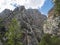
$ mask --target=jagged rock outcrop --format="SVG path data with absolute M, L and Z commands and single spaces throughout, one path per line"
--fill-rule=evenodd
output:
M 19 6 L 21 7 L 17 7 L 14 11 L 7 10 L 3 11 L 0 15 L 2 15 L 0 17 L 4 19 L 4 21 L 3 21 L 5 25 L 5 27 L 8 27 L 9 22 L 13 19 L 11 18 L 17 18 L 17 19 L 20 24 L 22 29 L 22 34 L 23 32 L 24 36 L 22 39 L 24 39 L 22 41 L 24 45 L 37 45 L 38 43 L 38 41 L 39 43 L 42 36 L 44 33 L 43 34 L 43 29 L 44 19 L 45 21 L 47 17 L 43 15 L 36 9 L 25 9 L 24 6 Z M 5 13 L 5 11 L 6 11 L 6 12 Z
M 54 13 L 54 7 L 51 9 L 50 10 L 48 13 L 48 18 L 49 18 L 53 17 Z
M 56 13 L 55 15 L 53 10 L 55 9 L 53 7 L 51 11 L 50 9 L 49 15 L 47 16 L 49 16 L 46 21 L 43 28 L 44 28 L 44 33 L 48 33 L 54 35 L 60 36 L 60 16 L 56 16 Z

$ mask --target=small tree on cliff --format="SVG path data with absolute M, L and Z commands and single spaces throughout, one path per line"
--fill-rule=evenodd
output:
M 22 45 L 21 40 L 20 40 L 22 35 L 20 27 L 18 22 L 17 19 L 13 18 L 12 21 L 11 21 L 9 26 L 8 27 L 8 32 L 6 32 L 7 41 L 6 41 L 5 45 Z

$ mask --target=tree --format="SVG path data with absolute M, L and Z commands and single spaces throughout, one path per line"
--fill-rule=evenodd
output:
M 40 45 L 60 45 L 60 37 L 56 36 L 52 36 L 49 34 L 45 34 L 42 38 L 39 44 Z
M 45 34 L 42 38 L 39 44 L 40 45 L 51 45 L 51 39 L 50 34 Z
M 5 45 L 22 45 L 22 42 L 20 40 L 22 35 L 21 30 L 19 23 L 16 18 L 13 18 L 10 23 L 8 27 L 8 32 L 6 32 L 7 42 L 6 40 Z
M 60 37 L 54 36 L 51 38 L 52 45 L 60 45 Z
M 56 0 L 54 1 L 55 5 L 55 11 L 57 15 L 60 15 L 60 0 Z

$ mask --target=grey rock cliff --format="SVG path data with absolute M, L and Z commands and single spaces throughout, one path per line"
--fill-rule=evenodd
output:
M 22 32 L 24 34 L 23 41 L 22 41 L 24 45 L 37 45 L 39 41 L 40 42 L 40 40 L 43 34 L 45 34 L 43 33 L 43 24 L 44 24 L 44 20 L 46 20 L 47 17 L 41 14 L 37 9 L 25 9 L 24 6 L 17 7 L 14 11 L 9 11 L 9 10 L 6 10 L 6 14 L 4 13 L 5 11 L 2 12 L 0 15 L 0 17 L 2 17 L 4 20 L 5 25 L 7 27 L 8 24 L 9 24 L 10 20 L 12 20 L 12 18 L 17 18 L 19 23 L 19 21 L 22 29 Z M 7 15 L 6 15 L 7 14 Z M 5 15 L 5 16 L 4 16 Z
M 25 35 L 27 33 L 27 43 L 28 45 L 37 45 L 39 41 L 40 42 L 40 40 L 43 34 L 43 24 L 44 24 L 44 20 L 46 20 L 46 16 L 42 15 L 37 9 L 27 9 L 28 10 L 24 9 L 21 13 L 19 13 L 16 16 L 21 23 L 21 26 L 25 32 Z M 25 25 L 23 26 L 23 25 Z M 18 15 L 18 16 L 17 16 Z M 26 41 L 26 40 L 25 41 Z M 26 42 L 25 42 L 26 43 Z M 26 44 L 25 45 L 26 45 Z

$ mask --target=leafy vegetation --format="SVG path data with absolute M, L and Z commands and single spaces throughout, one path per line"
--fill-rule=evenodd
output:
M 0 39 L 3 43 L 3 38 L 5 35 L 5 31 L 6 33 L 5 27 L 3 23 L 3 19 L 1 17 L 0 20 Z
M 40 43 L 38 44 L 41 45 L 51 45 L 51 39 L 49 38 L 51 38 L 49 34 L 45 34 L 42 38 Z
M 60 37 L 54 36 L 49 35 L 51 34 L 45 34 L 42 38 L 40 43 L 38 44 L 41 45 L 60 45 Z
M 59 16 L 60 12 L 60 0 L 55 0 L 55 10 L 56 14 L 58 14 Z
M 6 40 L 5 45 L 22 45 L 21 41 L 20 40 L 22 35 L 21 30 L 21 29 L 17 20 L 18 19 L 13 18 L 11 22 L 8 27 L 8 32 L 6 32 L 7 42 Z

